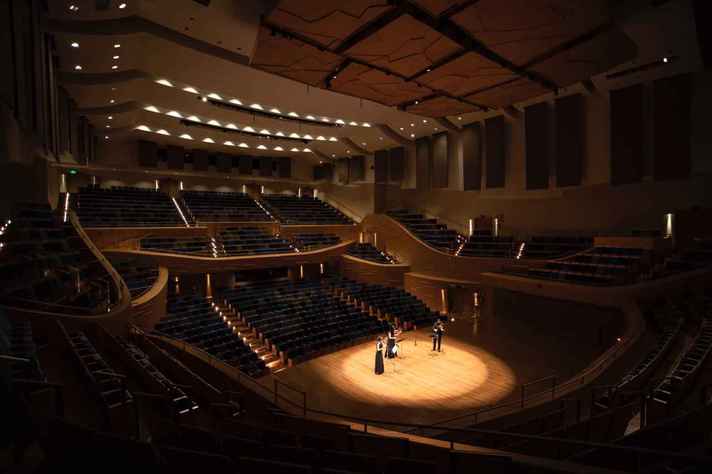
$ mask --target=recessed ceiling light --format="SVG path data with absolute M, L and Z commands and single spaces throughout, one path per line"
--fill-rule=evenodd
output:
M 310 152 L 312 151 L 308 148 L 305 148 L 301 151 L 306 152 Z
M 156 80 L 156 83 L 169 87 L 174 87 L 173 83 L 169 81 L 166 79 L 160 79 Z
M 275 151 L 284 151 L 284 149 L 280 146 L 276 146 L 272 149 Z
M 207 97 L 201 97 L 201 99 L 200 97 L 201 101 L 206 102 L 208 101 Z
M 146 131 L 146 132 L 150 132 L 151 130 L 148 126 L 144 125 L 140 125 L 136 127 L 137 130 Z
M 108 140 L 109 138 L 108 134 L 107 136 L 106 134 L 104 137 L 105 140 Z
M 427 123 L 427 120 L 425 119 L 423 119 L 423 123 Z
M 461 115 L 459 118 L 458 116 L 458 120 L 462 120 L 462 119 Z
M 183 118 L 183 116 L 178 112 L 174 110 L 172 110 L 168 112 L 167 111 L 166 115 L 177 118 Z
M 379 137 L 379 140 L 383 140 L 383 137 Z
M 276 108 L 272 108 L 271 110 L 270 108 L 270 112 L 277 114 L 281 114 L 280 110 Z
M 109 103 L 112 104 L 116 103 L 115 102 L 115 101 L 114 99 L 110 99 Z
M 414 125 L 414 123 L 411 123 L 410 126 L 413 127 Z
M 254 134 L 255 130 L 252 127 L 248 126 L 247 126 L 243 128 L 243 131 L 249 132 L 253 132 Z
M 198 92 L 195 88 L 187 86 L 188 87 L 185 87 L 181 90 L 191 93 L 198 94 Z
M 326 139 L 325 137 L 320 135 L 321 136 L 317 136 L 316 140 L 319 141 L 325 141 Z
M 249 144 L 248 146 L 247 144 L 243 142 L 239 144 L 238 147 L 243 148 L 249 148 Z
M 263 110 L 263 108 L 260 104 L 254 103 L 249 106 L 252 108 L 258 110 Z
M 231 141 L 226 141 L 225 140 L 224 145 L 229 146 L 235 146 L 235 144 Z
M 164 129 L 159 129 L 161 130 L 157 130 L 156 133 L 159 134 L 163 135 L 170 136 L 170 133 Z
M 313 140 L 313 137 L 311 135 L 307 134 L 306 134 L 302 136 L 303 139 L 312 140 Z
M 114 60 L 118 60 L 120 57 L 119 55 L 115 55 L 111 58 Z
M 402 131 L 405 129 L 402 127 L 400 127 L 400 130 Z
M 298 119 L 299 115 L 298 114 L 294 112 L 290 112 L 288 115 L 292 117 L 297 117 Z
M 74 48 L 79 48 L 79 43 L 77 42 L 73 42 L 69 45 Z
M 215 93 L 209 93 L 207 97 L 217 100 L 221 100 L 222 102 L 223 98 L 221 96 Z
M 261 144 L 257 146 L 257 149 L 264 150 L 268 149 L 267 148 L 267 147 Z
M 75 64 L 74 69 L 78 71 L 82 70 L 82 66 L 80 65 L 76 65 Z
M 214 126 L 221 127 L 221 124 L 217 121 L 213 119 L 212 119 L 208 121 L 208 124 Z
M 669 61 L 668 57 L 663 57 L 663 62 L 666 63 Z
M 108 116 L 108 120 L 113 120 L 113 116 L 109 115 L 111 116 Z
M 311 120 L 316 120 L 314 116 L 310 115 L 308 115 L 307 114 L 306 119 Z
M 126 3 L 120 3 L 118 7 L 120 9 L 125 9 L 127 5 Z
M 332 142 L 337 142 L 338 140 L 337 138 L 332 136 L 332 137 L 329 138 L 329 141 Z
M 118 66 L 116 65 L 114 65 L 110 68 L 113 70 L 119 69 L 118 68 Z
M 335 157 L 335 154 L 332 154 L 332 157 Z
M 434 130 L 437 131 L 440 129 L 437 127 L 435 127 Z
M 361 125 L 364 127 L 369 128 L 371 127 L 370 123 L 365 122 Z
M 196 122 L 202 122 L 201 119 L 194 115 L 192 115 L 185 118 L 188 120 Z
M 120 43 L 116 43 L 112 46 L 115 48 L 120 48 L 121 46 L 121 44 Z
M 202 140 L 202 141 L 206 143 L 215 143 L 213 139 L 209 137 L 207 137 Z
M 193 137 L 190 135 L 185 133 L 180 135 L 180 138 L 188 140 L 193 140 Z
M 109 129 L 107 128 L 111 128 L 112 127 L 108 124 L 106 124 L 105 127 L 105 128 Z
M 229 102 L 236 105 L 243 105 L 241 101 L 233 98 L 234 99 L 230 99 Z
M 145 107 L 144 106 L 144 110 L 156 113 L 160 113 L 158 109 L 154 106 L 153 105 L 149 105 Z
M 70 4 L 68 8 L 71 11 L 75 12 L 79 10 L 79 8 L 78 6 L 74 4 Z
M 298 148 L 294 147 L 290 149 L 290 151 L 295 152 L 299 152 L 300 150 Z
M 411 138 L 414 138 L 416 136 L 412 133 L 410 134 Z

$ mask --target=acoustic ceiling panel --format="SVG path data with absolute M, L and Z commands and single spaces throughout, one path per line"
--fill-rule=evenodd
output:
M 609 22 L 609 0 L 481 0 L 452 17 L 453 21 L 479 40 L 488 48 L 517 65 L 522 65 L 562 44 L 572 40 Z
M 465 98 L 473 102 L 493 108 L 501 108 L 548 92 L 548 89 L 537 83 L 522 78 L 479 92 L 470 95 Z
M 426 10 L 431 14 L 435 16 L 448 16 L 448 12 L 454 9 L 459 9 L 460 6 L 468 3 L 472 3 L 472 0 L 460 0 L 456 1 L 450 0 L 415 0 L 415 3 Z
M 258 45 L 252 60 L 252 66 L 266 71 L 291 78 L 301 82 L 313 85 L 319 85 L 327 75 L 335 69 L 342 60 L 339 56 L 324 50 L 320 50 L 295 39 L 289 39 L 279 35 L 272 35 L 269 29 L 262 27 L 259 33 Z
M 417 104 L 406 107 L 406 112 L 432 117 L 441 117 L 471 112 L 478 110 L 476 106 L 454 99 L 441 96 L 421 101 Z
M 421 98 L 432 93 L 429 89 L 421 86 L 412 81 L 406 82 L 395 76 L 386 74 L 380 71 L 358 64 L 351 64 L 346 68 L 331 82 L 332 90 L 376 101 L 388 105 L 394 105 Z
M 565 87 L 574 83 L 606 71 L 617 65 L 621 64 L 634 58 L 637 53 L 637 46 L 626 34 L 617 29 L 611 29 L 577 46 L 567 50 L 531 67 L 530 69 L 553 80 L 561 87 Z
M 268 22 L 298 33 L 327 47 L 334 48 L 350 35 L 380 16 L 393 8 L 386 2 L 382 0 L 350 0 L 346 2 L 326 2 L 322 0 L 281 0 L 277 6 L 270 13 L 267 18 Z
M 402 15 L 379 30 L 370 35 L 344 52 L 348 56 L 387 69 L 405 76 L 410 76 L 429 67 L 434 63 L 452 54 L 461 49 L 457 44 L 436 31 L 408 15 Z
M 434 89 L 446 91 L 457 96 L 464 95 L 515 78 L 515 74 L 478 54 L 470 52 L 450 61 L 438 68 L 421 76 L 418 81 Z

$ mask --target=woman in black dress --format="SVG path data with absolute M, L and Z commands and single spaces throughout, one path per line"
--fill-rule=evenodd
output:
M 384 373 L 384 366 L 383 353 L 384 345 L 381 337 L 379 336 L 377 339 L 377 347 L 375 359 L 375 374 L 380 375 Z

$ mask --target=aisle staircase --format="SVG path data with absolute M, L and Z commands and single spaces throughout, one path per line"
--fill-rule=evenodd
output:
M 222 313 L 236 330 L 238 334 L 243 340 L 250 347 L 254 353 L 264 361 L 267 368 L 274 374 L 286 369 L 286 366 L 281 359 L 279 355 L 274 353 L 255 333 L 255 331 L 251 328 L 236 314 L 234 309 L 230 308 L 223 304 L 216 304 L 216 309 Z

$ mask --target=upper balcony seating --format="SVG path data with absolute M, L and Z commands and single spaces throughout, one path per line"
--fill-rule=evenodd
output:
M 399 324 L 416 325 L 431 325 L 439 317 L 438 313 L 432 311 L 420 300 L 403 289 L 373 284 L 371 285 L 357 282 L 344 278 L 333 278 L 329 284 L 342 296 L 348 296 L 357 302 L 377 310 L 383 316 L 398 319 Z
M 120 275 L 128 287 L 132 300 L 136 299 L 152 288 L 158 276 L 159 271 L 157 266 L 140 262 L 136 259 L 123 259 L 111 258 L 110 260 L 112 265 Z
M 133 395 L 127 390 L 122 376 L 116 373 L 96 349 L 84 332 L 79 331 L 68 334 L 61 323 L 59 323 L 62 330 L 79 365 L 84 377 L 87 381 L 91 390 L 95 393 L 104 407 L 108 409 L 133 402 Z
M 526 241 L 521 257 L 523 258 L 544 259 L 561 257 L 570 254 L 580 252 L 592 247 L 593 243 L 593 239 L 589 237 L 551 236 L 532 236 Z
M 118 300 L 116 288 L 108 272 L 86 245 L 71 224 L 60 222 L 47 205 L 26 204 L 20 207 L 0 238 L 4 241 L 0 250 L 3 257 L 0 267 L 0 279 L 3 283 L 0 293 L 0 303 L 28 309 L 70 314 L 95 314 L 104 311 Z
M 301 233 L 293 235 L 294 246 L 300 250 L 303 251 L 313 250 L 317 248 L 336 245 L 341 242 L 340 238 L 336 235 L 319 233 Z
M 300 197 L 292 195 L 262 195 L 262 201 L 272 214 L 283 224 L 308 225 L 347 225 L 355 223 L 340 211 L 327 203 L 316 198 L 304 196 Z
M 182 253 L 203 256 L 215 256 L 213 251 L 214 245 L 210 244 L 215 240 L 205 236 L 200 236 L 196 237 L 149 237 L 141 239 L 140 244 L 141 249 L 158 252 Z
M 378 249 L 369 243 L 354 243 L 347 249 L 346 254 L 348 255 L 382 264 L 393 264 L 398 263 L 396 258 Z
M 240 228 L 229 228 L 220 232 L 217 242 L 218 251 L 222 248 L 227 256 L 239 256 L 256 255 L 280 253 L 294 253 L 295 250 L 291 244 L 282 238 L 269 234 L 260 228 L 254 227 L 242 227 Z
M 545 268 L 530 268 L 527 272 L 528 276 L 584 284 L 604 285 L 627 284 L 636 282 L 649 264 L 649 252 L 642 249 L 634 248 L 595 247 L 583 252 L 557 260 L 548 261 Z
M 156 190 L 127 187 L 116 187 L 108 189 L 93 187 L 80 188 L 80 192 L 72 195 L 72 200 L 83 227 L 184 227 L 185 225 L 174 204 L 167 194 Z
M 386 214 L 398 221 L 425 243 L 441 251 L 449 253 L 455 253 L 464 239 L 456 231 L 448 229 L 446 225 L 438 223 L 436 218 L 427 218 L 422 214 L 408 210 L 391 210 Z
M 656 401 L 666 405 L 675 401 L 685 388 L 692 380 L 699 370 L 704 364 L 707 357 L 712 350 L 712 304 L 707 300 L 703 316 L 703 319 L 698 332 L 693 342 L 684 355 L 677 363 L 667 377 L 653 391 L 652 398 Z
M 261 208 L 257 204 L 249 195 L 241 193 L 205 191 L 183 191 L 182 196 L 184 203 L 194 218 L 199 222 L 251 222 L 272 221 L 271 217 Z
M 0 309 L 0 354 L 6 354 L 13 357 L 27 360 L 28 362 L 21 361 L 10 364 L 10 376 L 15 379 L 42 381 L 46 380 L 46 376 L 41 368 L 37 354 L 37 347 L 33 339 L 32 326 L 30 322 L 25 320 L 19 321 L 9 321 Z
M 262 375 L 265 370 L 265 364 L 233 330 L 230 324 L 223 319 L 207 299 L 201 296 L 186 296 L 169 299 L 167 307 L 167 316 L 158 323 L 154 329 L 158 332 L 194 345 L 215 357 L 222 360 L 248 374 L 255 377 Z
M 495 237 L 488 233 L 476 232 L 473 235 L 469 236 L 462 247 L 457 254 L 458 256 L 477 257 L 506 258 L 513 258 L 516 256 L 517 246 L 512 236 L 501 236 Z
M 181 415 L 189 413 L 198 409 L 198 404 L 189 397 L 182 388 L 167 377 L 153 364 L 147 354 L 135 345 L 122 338 L 117 338 L 117 342 L 124 350 L 126 354 L 131 360 L 134 366 L 140 369 L 144 383 L 154 391 L 151 393 L 160 393 L 168 397 L 174 414 Z
M 384 331 L 382 323 L 358 309 L 334 297 L 330 291 L 318 281 L 308 281 L 296 283 L 284 281 L 258 283 L 243 285 L 221 293 L 220 298 L 233 307 L 237 314 L 241 318 L 273 347 L 295 362 L 306 360 L 328 349 L 353 342 L 364 337 Z
M 712 266 L 712 239 L 698 239 L 694 240 L 693 244 L 689 247 L 679 252 L 667 259 L 664 264 L 663 274 L 668 274 L 695 270 L 706 267 Z

